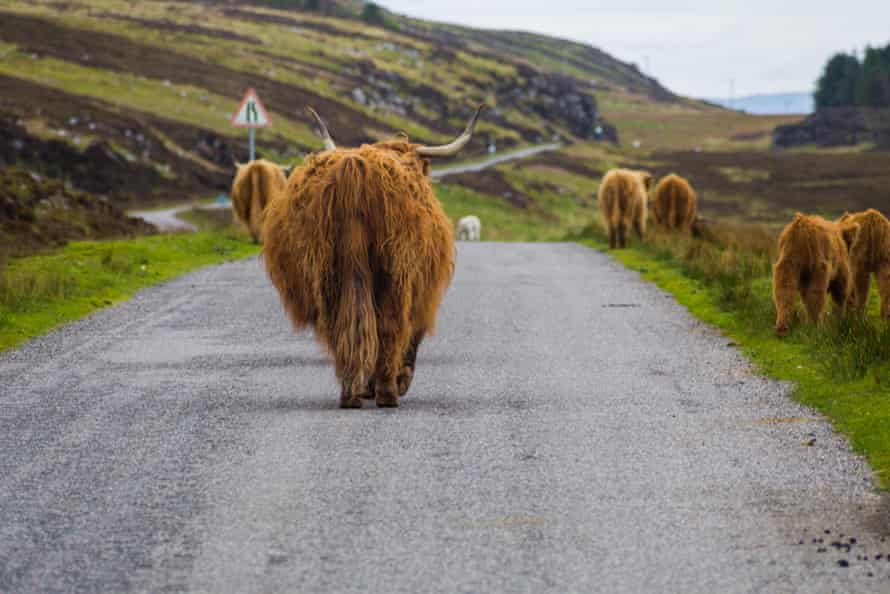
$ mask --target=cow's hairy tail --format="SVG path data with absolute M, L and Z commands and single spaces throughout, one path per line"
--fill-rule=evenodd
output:
M 378 341 L 374 294 L 374 277 L 371 267 L 372 249 L 369 235 L 367 206 L 364 194 L 366 185 L 367 164 L 359 157 L 345 159 L 336 165 L 335 182 L 330 188 L 331 207 L 337 214 L 334 242 L 334 273 L 330 278 L 339 286 L 329 287 L 329 295 L 334 298 L 332 344 L 338 376 L 351 395 L 363 394 L 373 374 L 378 359 Z

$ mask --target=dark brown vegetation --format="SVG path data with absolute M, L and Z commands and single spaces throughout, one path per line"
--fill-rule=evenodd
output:
M 494 168 L 490 168 L 485 170 L 476 172 L 468 172 L 444 176 L 441 180 L 446 183 L 457 184 L 474 190 L 480 193 L 501 198 L 518 208 L 526 209 L 533 203 L 533 199 L 512 185 L 502 171 Z
M 92 98 L 70 94 L 22 79 L 0 75 L 0 139 L 0 166 L 19 164 L 54 177 L 70 180 L 78 189 L 106 195 L 119 205 L 175 200 L 187 196 L 227 188 L 231 177 L 231 165 L 234 160 L 247 154 L 246 143 L 202 128 L 168 120 Z M 36 137 L 25 129 L 25 122 L 37 118 L 54 134 L 65 133 L 52 141 Z M 164 177 L 149 162 L 177 173 L 175 179 Z M 86 141 L 79 147 L 72 142 L 79 137 L 95 139 L 96 146 L 89 149 Z M 136 161 L 128 159 L 121 149 L 139 157 Z M 190 160 L 184 156 L 186 150 L 199 158 Z
M 154 228 L 140 219 L 130 218 L 107 200 L 94 197 L 70 188 L 60 181 L 45 178 L 36 172 L 14 167 L 8 167 L 0 170 L 0 253 L 10 256 L 20 256 L 29 254 L 44 248 L 61 245 L 70 240 L 130 237 L 153 232 Z
M 770 223 L 786 220 L 796 211 L 817 212 L 838 216 L 845 210 L 890 209 L 890 152 L 842 152 L 832 153 L 765 151 L 701 152 L 655 152 L 650 162 L 630 166 L 645 166 L 658 177 L 680 170 L 697 190 L 699 210 L 708 217 L 721 216 Z

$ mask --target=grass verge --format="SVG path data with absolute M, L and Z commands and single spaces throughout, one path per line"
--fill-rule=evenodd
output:
M 798 322 L 791 336 L 785 339 L 776 338 L 773 331 L 774 311 L 771 300 L 770 265 L 774 240 L 750 232 L 733 235 L 732 230 L 719 230 L 720 240 L 689 240 L 654 232 L 645 244 L 636 243 L 626 250 L 610 252 L 613 257 L 629 268 L 639 271 L 642 277 L 669 292 L 695 316 L 717 327 L 740 346 L 759 371 L 770 377 L 795 383 L 793 395 L 798 401 L 819 411 L 833 421 L 835 428 L 849 439 L 855 451 L 865 456 L 871 465 L 882 488 L 890 489 L 890 327 L 877 318 L 874 290 L 867 316 L 842 318 L 833 313 L 821 327 L 808 326 Z M 602 251 L 607 245 L 599 227 L 590 227 L 575 239 Z
M 209 231 L 193 234 L 153 236 L 127 240 L 73 242 L 50 254 L 13 259 L 0 268 L 0 350 L 10 348 L 59 325 L 82 317 L 94 311 L 126 299 L 142 288 L 168 280 L 199 267 L 242 258 L 258 253 L 258 248 L 242 236 L 231 231 Z

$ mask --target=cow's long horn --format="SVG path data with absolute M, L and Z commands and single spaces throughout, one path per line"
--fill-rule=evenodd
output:
M 307 111 L 315 120 L 318 127 L 318 132 L 324 143 L 326 150 L 334 150 L 337 148 L 324 122 L 315 110 L 311 107 L 307 107 Z
M 417 153 L 423 156 L 434 157 L 445 157 L 454 155 L 464 148 L 470 140 L 474 132 L 479 116 L 486 106 L 485 104 L 480 104 L 472 117 L 463 133 L 451 143 L 440 146 L 421 146 L 417 148 Z

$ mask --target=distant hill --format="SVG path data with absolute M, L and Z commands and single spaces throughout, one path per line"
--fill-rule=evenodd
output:
M 736 98 L 731 101 L 727 99 L 708 99 L 708 101 L 725 107 L 756 115 L 787 115 L 808 114 L 814 112 L 814 102 L 812 93 L 797 92 L 793 93 L 758 94 Z

